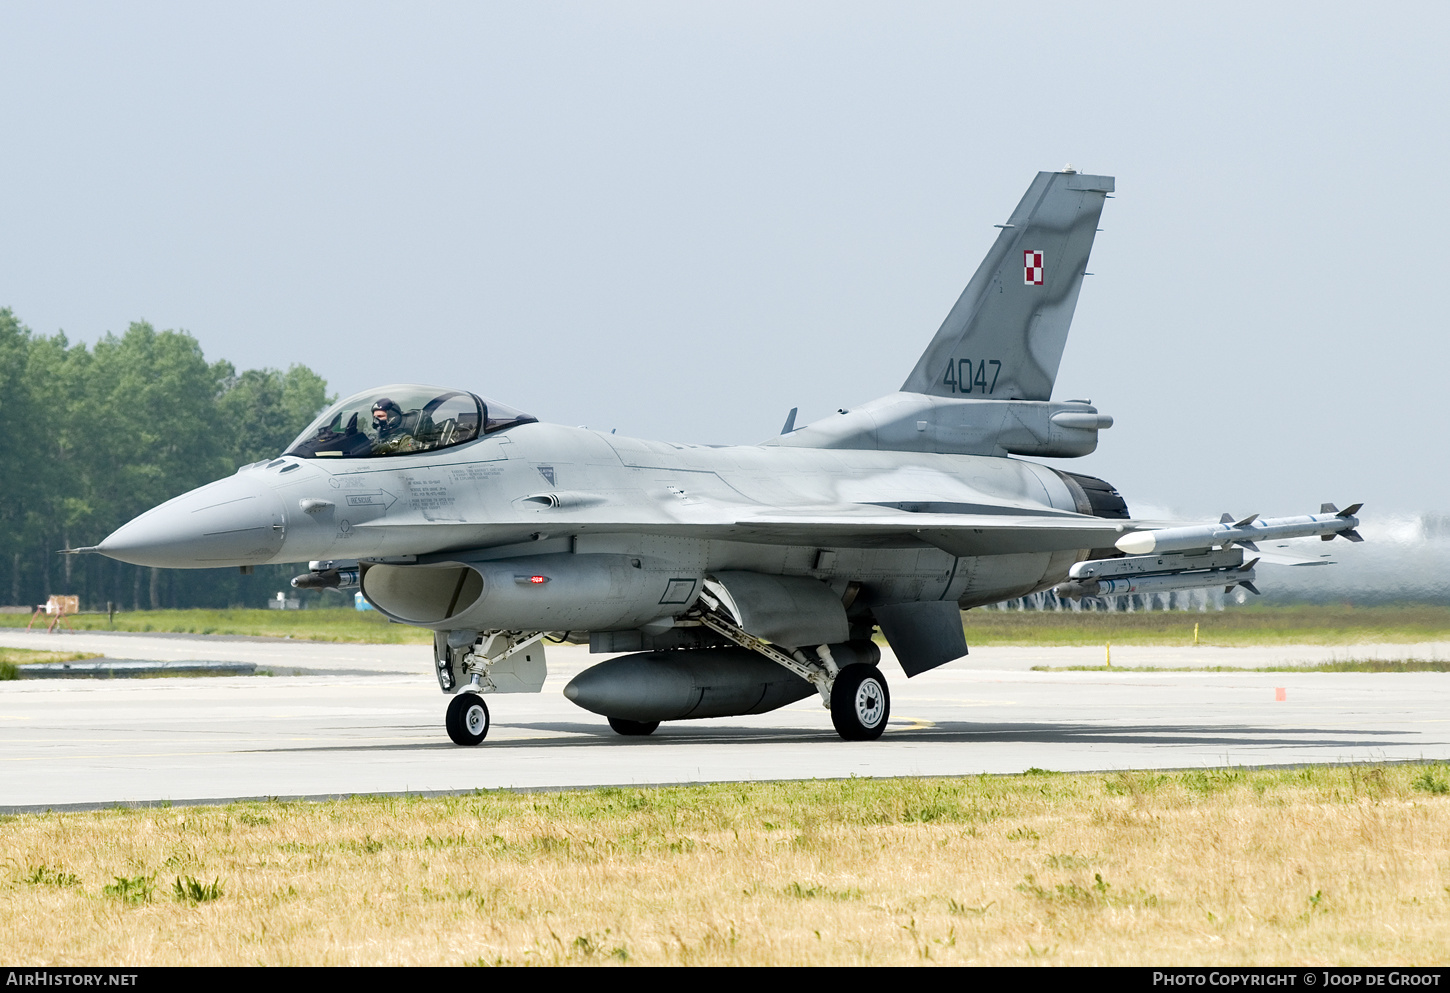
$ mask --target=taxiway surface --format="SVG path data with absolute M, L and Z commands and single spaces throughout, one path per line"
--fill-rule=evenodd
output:
M 427 646 L 339 645 L 274 639 L 0 632 L 0 645 L 99 652 L 116 659 L 242 661 L 285 675 L 203 678 L 27 680 L 0 684 L 0 810 L 21 810 L 140 802 L 585 786 L 745 780 L 1011 773 L 1034 767 L 1061 771 L 1273 765 L 1324 762 L 1450 760 L 1450 674 L 1036 672 L 1031 665 L 1100 664 L 1102 648 L 978 648 L 968 658 L 908 681 L 890 657 L 882 661 L 892 692 L 892 722 L 881 741 L 841 742 L 817 698 L 766 715 L 666 724 L 650 738 L 619 738 L 602 719 L 571 705 L 559 692 L 573 673 L 604 658 L 570 646 L 549 646 L 550 675 L 542 694 L 490 697 L 494 726 L 481 747 L 456 748 L 441 728 L 446 699 L 435 687 Z M 1446 658 L 1450 644 L 1290 646 L 1263 648 L 1113 648 L 1113 662 L 1121 666 L 1229 665 L 1247 667 L 1342 658 Z

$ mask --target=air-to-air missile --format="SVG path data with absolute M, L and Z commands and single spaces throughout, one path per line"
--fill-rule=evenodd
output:
M 1221 550 L 1201 550 L 1194 554 L 1176 553 L 1093 560 L 1076 563 L 1069 570 L 1069 580 L 1054 587 L 1054 592 L 1060 597 L 1077 599 L 1086 596 L 1107 596 L 1162 593 L 1223 585 L 1227 589 L 1242 585 L 1256 594 L 1254 566 L 1257 560 L 1244 564 L 1242 549 L 1226 548 Z
M 1120 537 L 1115 544 L 1120 551 L 1132 555 L 1189 551 L 1197 549 L 1225 548 L 1234 544 L 1257 551 L 1256 541 L 1315 536 L 1327 542 L 1338 535 L 1355 542 L 1363 540 L 1355 529 L 1359 523 L 1355 515 L 1362 505 L 1357 503 L 1343 511 L 1338 511 L 1332 503 L 1322 504 L 1321 514 L 1261 520 L 1255 514 L 1236 522 L 1229 514 L 1224 514 L 1219 524 L 1182 527 L 1137 532 Z
M 1258 551 L 1256 541 L 1318 536 L 1323 540 L 1331 540 L 1337 535 L 1356 542 L 1363 540 L 1356 530 L 1358 520 L 1355 515 L 1362 503 L 1340 511 L 1331 503 L 1325 503 L 1320 514 L 1263 520 L 1254 515 L 1237 521 L 1226 513 L 1219 523 L 1141 531 L 1121 536 L 1114 544 L 1126 557 L 1079 562 L 1069 568 L 1069 579 L 1053 588 L 1058 596 L 1068 598 L 1162 593 L 1223 585 L 1226 592 L 1237 585 L 1256 593 L 1254 568 L 1257 559 L 1244 565 L 1242 548 Z

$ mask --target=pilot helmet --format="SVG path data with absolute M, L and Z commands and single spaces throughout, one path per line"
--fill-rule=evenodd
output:
M 372 407 L 373 424 L 381 431 L 386 432 L 396 429 L 402 421 L 402 409 L 392 398 L 384 397 L 376 401 Z

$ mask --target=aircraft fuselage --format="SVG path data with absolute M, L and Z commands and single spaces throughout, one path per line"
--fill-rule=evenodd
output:
M 443 451 L 377 459 L 281 458 L 244 467 L 234 475 L 173 499 L 124 526 L 102 544 L 104 554 L 143 565 L 191 568 L 334 560 L 428 563 L 468 552 L 507 557 L 573 553 L 649 554 L 667 572 L 701 574 L 725 569 L 812 576 L 837 587 L 860 583 L 863 601 L 956 600 L 964 606 L 993 602 L 1051 586 L 1089 551 L 1083 549 L 957 556 L 909 533 L 863 539 L 843 530 L 834 542 L 828 530 L 806 544 L 751 521 L 823 507 L 873 505 L 898 510 L 953 508 L 1015 516 L 1074 516 L 1081 507 L 1060 473 L 1032 462 L 994 457 L 751 446 L 718 447 L 646 441 L 545 423 L 528 423 Z

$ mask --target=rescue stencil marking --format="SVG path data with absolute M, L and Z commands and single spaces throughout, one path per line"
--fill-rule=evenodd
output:
M 1024 250 L 1024 285 L 1043 285 L 1044 279 L 1044 253 L 1040 250 Z

